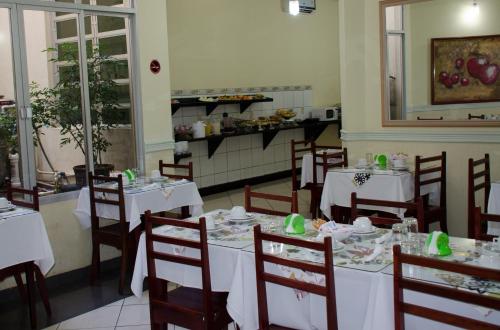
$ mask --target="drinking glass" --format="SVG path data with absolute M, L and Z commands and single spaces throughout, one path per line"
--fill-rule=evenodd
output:
M 373 154 L 371 153 L 367 153 L 365 154 L 365 158 L 366 160 L 368 165 L 371 165 L 372 164 L 374 160 L 373 159 Z
M 405 252 L 407 240 L 407 231 L 406 227 L 407 226 L 402 223 L 397 223 L 392 225 L 392 229 L 393 233 L 392 238 L 392 245 L 400 245 L 403 252 Z
M 408 248 L 410 249 L 409 253 L 415 254 L 419 254 L 420 252 L 420 244 L 418 232 L 418 222 L 416 218 L 404 218 L 403 221 L 403 225 L 405 225 L 407 232 L 407 238 Z

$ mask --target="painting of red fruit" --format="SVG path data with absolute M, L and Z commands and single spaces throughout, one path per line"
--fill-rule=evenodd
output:
M 500 102 L 500 35 L 483 36 L 448 38 L 431 38 L 431 104 L 452 104 L 486 102 Z

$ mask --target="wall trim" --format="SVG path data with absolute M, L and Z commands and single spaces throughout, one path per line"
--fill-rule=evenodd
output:
M 415 131 L 373 131 L 361 132 L 342 130 L 341 133 L 341 139 L 346 142 L 357 141 L 390 141 L 433 142 L 456 143 L 500 143 L 500 132 L 473 132 L 463 131 L 443 132 Z
M 165 141 L 147 142 L 145 144 L 145 152 L 147 153 L 160 152 L 160 151 L 173 150 L 175 147 L 175 141 L 173 140 L 163 140 Z
M 407 111 L 408 113 L 421 112 L 435 111 L 452 110 L 467 110 L 472 111 L 470 110 L 486 109 L 495 110 L 500 108 L 500 102 L 487 102 L 485 103 L 480 103 L 458 104 L 434 105 L 417 105 L 410 107 L 408 107 Z

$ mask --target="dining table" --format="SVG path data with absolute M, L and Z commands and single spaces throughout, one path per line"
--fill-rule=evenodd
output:
M 496 181 L 491 183 L 489 196 L 488 201 L 488 208 L 487 212 L 490 214 L 500 215 L 500 181 Z M 488 222 L 488 229 L 487 234 L 495 236 L 500 236 L 500 223 L 496 222 Z
M 335 205 L 348 208 L 351 208 L 351 193 L 356 192 L 358 197 L 362 198 L 405 202 L 414 199 L 414 175 L 411 171 L 405 170 L 379 169 L 340 168 L 329 170 L 327 173 L 323 188 L 321 199 L 320 208 L 323 213 L 328 219 L 332 219 L 331 207 Z M 432 205 L 439 205 L 439 201 L 440 183 L 436 183 L 427 185 L 421 187 L 421 196 L 429 194 L 429 203 Z M 373 206 L 369 206 L 369 210 L 379 210 L 394 214 L 400 217 L 404 216 L 405 209 Z
M 125 210 L 126 221 L 129 222 L 129 230 L 132 231 L 141 224 L 141 216 L 146 210 L 150 210 L 154 213 L 168 211 L 187 206 L 191 215 L 197 216 L 203 213 L 203 201 L 199 193 L 196 183 L 185 179 L 179 180 L 161 179 L 163 180 L 152 180 L 149 178 L 142 178 L 133 183 L 124 186 Z M 83 187 L 79 194 L 76 208 L 73 212 L 79 221 L 82 227 L 86 229 L 91 227 L 90 193 L 88 187 Z M 119 220 L 119 210 L 116 206 L 103 204 L 96 204 L 96 211 L 98 216 L 106 219 Z
M 392 241 L 389 229 L 378 228 L 367 234 L 354 234 L 340 242 L 334 243 L 334 275 L 339 329 L 394 329 L 393 312 Z M 283 234 L 283 217 L 253 213 L 250 220 L 242 223 L 230 220 L 230 211 L 221 209 L 206 213 L 214 218 L 217 227 L 207 232 L 212 291 L 228 293 L 227 309 L 230 315 L 242 329 L 258 329 L 258 306 L 257 302 L 253 234 L 253 225 L 260 224 L 264 232 Z M 267 294 L 270 322 L 298 329 L 326 329 L 326 312 L 326 304 L 323 297 L 268 283 Z M 482 293 L 500 295 L 500 283 L 479 281 L 471 278 L 457 278 L 447 273 L 403 268 L 404 274 L 437 284 L 478 291 Z M 483 309 L 463 303 L 415 293 L 406 296 L 412 301 L 500 325 L 500 312 Z M 202 288 L 201 272 L 193 267 L 157 260 L 156 265 L 157 276 L 183 286 Z M 490 243 L 461 238 L 451 237 L 452 255 L 442 259 L 478 265 L 484 248 L 483 244 Z M 323 257 L 320 253 L 287 245 L 266 242 L 263 247 L 265 252 L 278 254 L 285 257 L 314 263 L 323 261 Z M 141 235 L 131 285 L 132 292 L 140 298 L 143 291 L 143 282 L 147 275 L 147 259 L 144 233 Z M 292 268 L 267 264 L 266 271 L 282 276 L 317 283 L 322 279 Z M 198 240 L 199 234 L 190 229 L 179 228 L 166 225 L 152 229 L 155 234 Z M 453 329 L 442 324 L 418 318 L 406 317 L 407 329 Z M 158 242 L 154 250 L 186 256 L 197 256 L 194 250 Z M 318 232 L 312 225 L 312 221 L 306 220 L 304 235 L 292 235 L 301 239 L 314 240 L 318 239 Z M 346 224 L 336 224 L 342 229 L 351 228 Z M 426 234 L 419 234 L 421 244 L 426 238 Z M 197 221 L 197 217 L 192 217 L 191 221 Z
M 32 326 L 35 326 L 36 321 L 34 276 L 35 272 L 34 265 L 38 267 L 44 276 L 51 270 L 55 263 L 53 252 L 42 215 L 38 212 L 31 209 L 15 206 L 11 210 L 0 213 L 0 270 L 10 267 L 21 265 L 25 270 L 28 295 L 28 302 Z
M 313 170 L 314 166 L 314 161 L 312 153 L 307 153 L 302 156 L 300 187 L 303 188 L 309 183 L 314 183 L 314 174 Z M 324 183 L 323 170 L 323 165 L 316 165 L 317 183 Z M 331 164 L 341 164 L 344 160 L 341 158 L 329 158 L 328 161 Z M 327 150 L 321 150 L 316 152 L 317 155 L 321 155 L 323 152 L 332 153 L 339 152 L 339 149 L 329 149 Z M 316 156 L 317 163 L 322 164 L 323 160 L 321 156 Z

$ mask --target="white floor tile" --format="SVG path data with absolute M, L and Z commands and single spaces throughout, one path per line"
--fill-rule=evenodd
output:
M 150 324 L 150 318 L 149 305 L 123 305 L 122 309 L 119 317 L 117 326 L 147 325 Z
M 115 326 L 117 321 L 120 314 L 121 306 L 112 306 L 108 307 L 103 307 L 68 320 L 61 323 L 58 330 L 69 330 L 84 329 L 101 328 L 111 327 L 111 329 Z
M 149 291 L 144 291 L 142 297 L 140 298 L 138 298 L 134 295 L 131 296 L 124 299 L 124 301 L 123 305 L 141 305 L 148 304 L 149 302 Z

